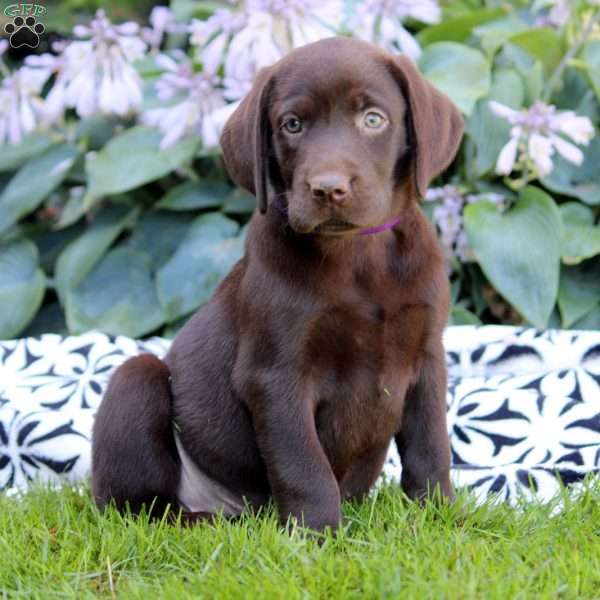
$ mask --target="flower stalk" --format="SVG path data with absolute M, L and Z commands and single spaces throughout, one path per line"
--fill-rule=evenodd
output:
M 581 48 L 589 38 L 596 24 L 600 22 L 600 10 L 594 9 L 592 15 L 578 39 L 573 42 L 555 69 L 544 87 L 542 94 L 542 100 L 547 103 L 561 78 L 566 67 L 569 66 Z

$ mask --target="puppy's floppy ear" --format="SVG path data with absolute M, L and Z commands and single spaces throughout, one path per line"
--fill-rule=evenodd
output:
M 417 191 L 420 197 L 424 197 L 429 183 L 450 165 L 458 149 L 464 129 L 463 120 L 458 110 L 448 97 L 439 91 L 421 75 L 412 61 L 403 54 L 392 59 L 392 71 L 402 90 L 409 107 L 408 121 L 414 147 L 413 166 Z
M 256 196 L 260 211 L 263 215 L 267 211 L 268 197 L 267 182 L 268 158 L 270 147 L 271 130 L 268 111 L 272 70 L 267 68 L 260 71 L 257 76 L 252 88 L 226 123 L 220 138 L 221 145 L 227 169 L 234 182 Z

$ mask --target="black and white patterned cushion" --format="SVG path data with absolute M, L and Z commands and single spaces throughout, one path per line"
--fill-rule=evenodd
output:
M 581 481 L 586 474 L 600 472 L 600 332 L 546 331 L 499 326 L 448 327 L 444 338 L 449 369 L 448 424 L 453 460 L 452 478 L 457 486 L 469 486 L 482 498 L 492 492 L 510 501 L 522 496 L 548 499 L 556 493 L 560 480 L 569 485 Z M 140 341 L 93 332 L 78 336 L 64 337 L 50 334 L 35 338 L 0 342 L 0 490 L 23 490 L 33 478 L 47 481 L 80 480 L 87 476 L 90 463 L 90 433 L 95 413 L 112 370 L 129 357 L 145 351 L 163 356 L 170 342 L 157 338 Z M 393 445 L 384 469 L 385 476 L 398 479 L 402 466 Z

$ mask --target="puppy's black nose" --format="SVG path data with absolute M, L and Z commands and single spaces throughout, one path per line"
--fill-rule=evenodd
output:
M 327 173 L 315 176 L 308 181 L 308 183 L 313 199 L 319 201 L 330 201 L 336 203 L 343 203 L 349 195 L 350 187 L 350 182 L 349 178 L 343 175 L 335 173 Z

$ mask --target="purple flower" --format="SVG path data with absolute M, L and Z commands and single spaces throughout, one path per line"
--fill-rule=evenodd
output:
M 220 9 L 206 21 L 193 21 L 190 27 L 192 45 L 197 47 L 197 56 L 205 71 L 215 75 L 222 66 L 224 71 L 223 83 L 226 98 L 236 101 L 246 94 L 259 70 L 275 62 L 294 48 L 334 34 L 341 23 L 343 8 L 341 0 L 246 0 L 237 4 L 237 9 Z
M 555 150 L 569 162 L 579 165 L 584 160 L 583 152 L 558 134 L 566 135 L 578 144 L 587 145 L 596 133 L 590 118 L 578 116 L 572 111 L 557 111 L 555 106 L 536 101 L 529 109 L 516 110 L 495 101 L 490 101 L 489 106 L 493 113 L 505 119 L 513 125 L 510 134 L 510 139 L 501 151 L 496 164 L 496 173 L 504 175 L 510 174 L 516 166 L 531 163 L 539 176 L 545 176 L 553 170 L 552 156 Z
M 164 6 L 157 6 L 153 8 L 149 18 L 150 26 L 143 29 L 141 33 L 143 39 L 152 50 L 157 50 L 161 44 L 165 33 L 172 32 L 175 28 L 175 18 L 173 12 L 168 8 Z
M 413 59 L 417 59 L 421 52 L 419 45 L 411 34 L 401 24 L 408 18 L 430 24 L 434 24 L 440 22 L 441 12 L 436 0 L 366 0 L 358 6 L 355 17 L 350 21 L 350 27 L 357 37 L 376 43 L 393 52 L 404 52 Z
M 97 113 L 116 114 L 122 117 L 135 112 L 140 108 L 142 99 L 142 82 L 132 63 L 144 57 L 147 47 L 145 42 L 141 39 L 139 26 L 134 22 L 112 25 L 102 10 L 98 10 L 95 17 L 88 26 L 78 25 L 74 28 L 75 37 L 88 39 L 77 39 L 65 45 L 58 56 L 47 54 L 26 59 L 28 66 L 37 69 L 48 77 L 55 73 L 56 79 L 48 95 L 46 108 L 48 120 L 59 119 L 67 108 L 74 108 L 80 117 L 86 117 Z
M 3 80 L 0 89 L 0 146 L 7 144 L 19 144 L 25 136 L 39 126 L 46 123 L 44 116 L 44 102 L 40 95 L 45 78 L 34 70 L 27 67 L 23 67 Z
M 502 195 L 493 193 L 483 194 L 466 194 L 461 187 L 453 185 L 447 185 L 442 187 L 430 188 L 426 195 L 425 201 L 436 203 L 433 213 L 434 222 L 439 233 L 439 238 L 449 263 L 452 264 L 452 257 L 456 256 L 461 262 L 473 262 L 475 258 L 471 249 L 464 229 L 463 216 L 463 211 L 466 204 L 487 200 L 495 203 L 498 207 L 502 207 L 505 200 Z
M 208 72 L 194 72 L 192 63 L 186 58 L 179 62 L 165 55 L 159 55 L 156 59 L 157 64 L 163 68 L 164 72 L 155 85 L 159 99 L 170 104 L 145 111 L 142 116 L 142 122 L 158 128 L 165 134 L 161 142 L 161 148 L 169 147 L 186 135 L 195 133 L 202 136 L 204 147 L 210 148 L 217 145 L 220 132 L 225 121 L 236 106 L 225 104 L 222 92 L 218 87 L 218 80 Z

